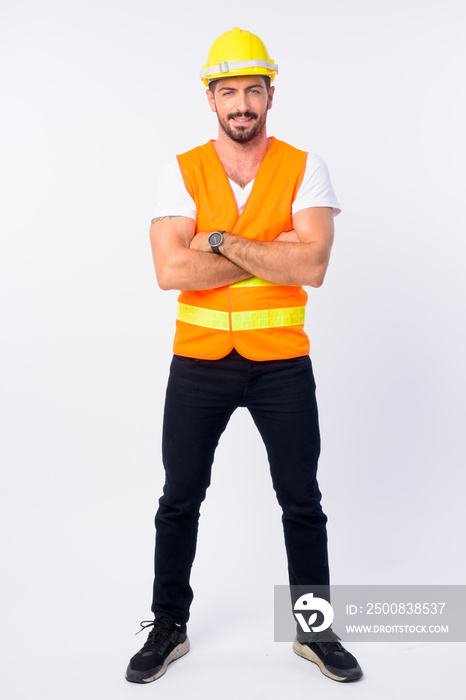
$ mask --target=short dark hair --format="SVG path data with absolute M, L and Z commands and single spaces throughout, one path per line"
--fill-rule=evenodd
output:
M 259 77 L 263 78 L 265 82 L 265 87 L 267 91 L 269 89 L 271 84 L 271 80 L 269 75 L 261 75 L 257 77 Z M 214 95 L 215 89 L 217 84 L 221 78 L 210 81 L 209 84 L 208 88 Z M 236 77 L 241 77 L 239 76 L 233 76 Z

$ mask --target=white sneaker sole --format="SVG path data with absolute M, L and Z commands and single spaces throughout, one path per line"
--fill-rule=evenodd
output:
M 300 644 L 296 639 L 293 644 L 293 651 L 298 655 L 318 665 L 322 673 L 332 679 L 341 682 L 356 680 L 362 676 L 362 672 L 359 667 L 353 670 L 353 673 L 347 676 L 339 676 L 328 670 L 320 658 L 306 645 Z
M 160 677 L 165 674 L 166 671 L 169 664 L 179 658 L 186 654 L 190 649 L 190 645 L 189 638 L 186 636 L 186 640 L 181 644 L 174 648 L 170 654 L 168 655 L 163 664 L 156 674 L 148 678 L 139 679 L 135 682 L 149 683 L 154 681 Z M 130 680 L 127 673 L 126 678 Z

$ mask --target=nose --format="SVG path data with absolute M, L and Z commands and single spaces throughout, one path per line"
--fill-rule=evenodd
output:
M 240 91 L 238 91 L 237 98 L 237 104 L 236 102 L 237 111 L 241 112 L 245 112 L 248 111 L 249 101 L 246 92 Z

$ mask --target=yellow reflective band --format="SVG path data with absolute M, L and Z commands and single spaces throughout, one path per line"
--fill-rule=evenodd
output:
M 231 313 L 233 331 L 252 330 L 265 328 L 284 327 L 294 325 L 304 325 L 305 307 L 291 307 L 285 308 L 243 311 Z M 229 330 L 229 313 L 178 303 L 177 319 L 186 323 L 221 330 Z
M 193 306 L 181 303 L 178 303 L 177 318 L 178 320 L 195 325 L 221 330 L 229 330 L 229 317 L 228 312 L 225 312 Z
M 285 308 L 258 310 L 232 313 L 232 331 L 251 330 L 265 328 L 281 327 L 295 325 L 300 325 L 304 324 L 305 312 L 305 307 L 291 307 Z
M 270 282 L 266 280 L 256 277 L 253 277 L 246 279 L 230 285 L 230 288 L 241 287 L 248 287 L 269 286 L 281 286 L 276 283 Z

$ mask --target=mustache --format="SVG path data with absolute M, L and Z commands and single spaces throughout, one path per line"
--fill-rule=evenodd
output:
M 238 118 L 253 118 L 257 119 L 258 118 L 258 114 L 253 112 L 247 111 L 243 113 L 239 112 L 233 113 L 231 113 L 227 115 L 227 120 Z

